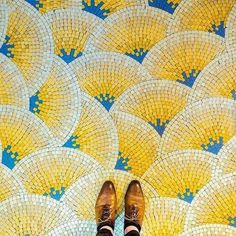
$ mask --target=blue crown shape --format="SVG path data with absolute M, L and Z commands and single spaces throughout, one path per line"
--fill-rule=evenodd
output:
M 178 5 L 179 4 L 175 4 L 170 0 L 149 0 L 149 6 L 161 9 L 171 14 L 173 14 Z
M 100 1 L 96 6 L 95 1 L 96 0 L 90 0 L 90 3 L 85 2 L 85 0 L 83 0 L 82 3 L 84 7 L 83 6 L 83 10 L 93 14 L 103 19 L 105 19 L 108 15 L 110 12 L 110 10 L 105 8 L 103 8 L 103 7 L 105 3 L 102 1 Z
M 15 45 L 10 43 L 10 36 L 6 35 L 5 38 L 4 43 L 3 43 L 1 48 L 0 49 L 0 53 L 1 53 L 8 57 L 9 58 L 14 58 L 14 54 L 13 54 L 12 50 L 15 46 Z
M 38 10 L 41 8 L 43 8 L 43 4 L 39 2 L 41 1 L 39 0 L 26 0 L 26 2 L 27 2 L 37 9 Z
M 195 196 L 198 191 L 195 192 L 195 193 L 191 191 L 190 190 L 188 187 L 184 193 L 178 193 L 177 196 L 178 198 L 185 201 L 189 203 L 191 203 Z
M 8 167 L 8 168 L 13 169 L 15 165 L 19 162 L 19 153 L 17 152 L 12 151 L 12 147 L 11 145 L 7 145 L 3 150 L 2 155 L 2 163 Z
M 214 154 L 218 154 L 218 153 L 222 147 L 223 145 L 223 137 L 220 136 L 218 140 L 214 140 L 213 138 L 209 138 L 209 143 L 207 144 L 203 144 L 201 145 L 202 149 L 202 150 L 210 152 Z
M 128 161 L 129 163 L 129 159 L 128 157 L 124 157 L 122 152 L 119 152 L 118 157 L 117 163 L 116 164 L 115 169 L 123 170 L 124 171 L 129 171 L 133 169 L 130 167 Z
M 152 122 L 148 122 L 158 133 L 161 137 L 162 136 L 168 123 L 170 122 L 169 120 L 163 121 L 160 120 L 162 119 L 157 118 L 155 122 L 154 123 Z
M 35 113 L 39 114 L 40 112 L 40 105 L 43 104 L 43 100 L 40 97 L 40 91 L 37 91 L 36 94 L 30 97 L 30 111 L 35 114 Z
M 193 69 L 190 71 L 191 72 L 187 74 L 186 72 L 182 72 L 182 79 L 178 79 L 177 82 L 181 83 L 191 88 L 192 88 L 193 85 L 196 79 L 200 72 L 200 70 Z
M 236 227 L 236 217 L 230 217 L 228 218 L 229 222 L 229 225 L 235 227 Z
M 219 25 L 213 24 L 211 29 L 207 30 L 210 32 L 213 32 L 218 35 L 222 37 L 225 37 L 225 27 L 226 29 L 224 21 L 220 21 L 220 24 Z
M 63 147 L 67 147 L 71 148 L 78 149 L 80 148 L 80 144 L 78 142 L 79 137 L 76 135 L 72 135 L 63 146 Z
M 135 49 L 131 52 L 127 53 L 124 54 L 132 58 L 140 63 L 142 63 L 144 59 L 148 52 L 148 50 L 143 49 L 145 48 L 141 48 L 139 49 Z
M 59 190 L 53 187 L 51 187 L 49 192 L 44 193 L 43 196 L 48 196 L 54 199 L 59 201 L 64 194 L 65 192 L 65 187 L 61 187 L 61 189 L 59 189 Z
M 107 111 L 109 111 L 112 106 L 113 105 L 115 101 L 115 97 L 111 95 L 108 93 L 104 94 L 100 94 L 94 98 L 96 99 L 104 106 Z
M 82 56 L 82 52 L 76 53 L 75 51 L 77 50 L 73 49 L 72 50 L 71 48 L 69 53 L 66 52 L 64 48 L 62 49 L 61 49 L 59 54 L 57 55 L 61 58 L 68 64 L 77 58 L 81 56 Z

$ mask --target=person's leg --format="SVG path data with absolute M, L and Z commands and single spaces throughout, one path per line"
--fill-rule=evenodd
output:
M 125 196 L 125 224 L 124 228 L 125 236 L 139 236 L 140 234 L 142 224 L 144 215 L 145 205 L 144 197 L 140 183 L 136 180 L 135 180 L 130 183 Z
M 110 181 L 106 181 L 103 185 L 97 199 L 95 207 L 96 218 L 97 228 L 97 236 L 112 236 L 114 235 L 114 231 L 115 217 L 116 213 L 117 201 L 115 189 L 113 183 Z

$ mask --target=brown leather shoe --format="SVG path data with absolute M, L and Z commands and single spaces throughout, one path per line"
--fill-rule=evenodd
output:
M 95 208 L 96 216 L 96 222 L 98 227 L 101 226 L 108 225 L 114 228 L 115 218 L 116 215 L 117 201 L 116 193 L 114 185 L 111 181 L 106 181 L 103 185 L 97 199 Z
M 135 225 L 139 225 L 140 227 L 141 228 L 143 220 L 145 208 L 145 202 L 143 192 L 139 181 L 135 180 L 134 180 L 129 184 L 125 197 L 125 218 L 126 222 L 130 223 L 134 223 Z

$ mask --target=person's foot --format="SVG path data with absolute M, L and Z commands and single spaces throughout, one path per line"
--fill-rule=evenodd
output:
M 113 231 L 114 229 L 115 220 L 117 204 L 117 200 L 115 188 L 112 182 L 110 181 L 106 181 L 103 185 L 101 189 L 97 199 L 95 208 L 96 216 L 96 221 L 98 229 L 108 229 L 112 228 Z
M 143 220 L 145 208 L 145 202 L 143 192 L 139 181 L 135 180 L 134 180 L 129 184 L 125 197 L 125 230 L 127 233 L 127 228 L 129 232 L 129 229 L 135 230 L 134 226 L 135 227 L 137 228 L 139 232 L 140 232 Z

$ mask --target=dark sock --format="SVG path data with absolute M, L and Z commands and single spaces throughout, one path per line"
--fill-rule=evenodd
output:
M 97 236 L 113 236 L 113 235 L 110 230 L 106 229 L 100 229 L 98 232 Z
M 125 219 L 124 228 L 125 229 L 129 226 L 134 226 L 138 229 L 139 233 L 141 230 L 141 226 L 135 222 L 131 221 Z
M 140 233 L 135 230 L 133 230 L 131 231 L 124 236 L 140 236 Z

